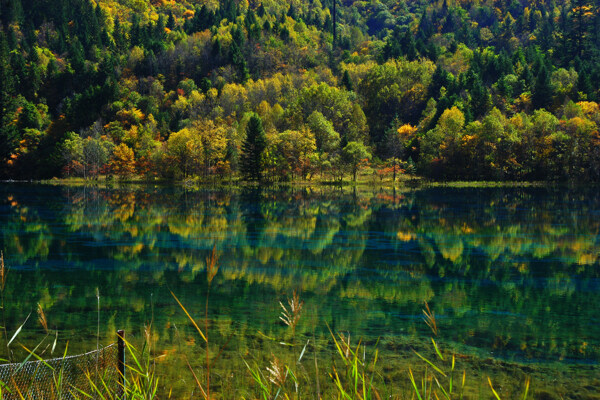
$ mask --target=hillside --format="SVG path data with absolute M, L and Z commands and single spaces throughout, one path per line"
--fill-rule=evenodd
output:
M 273 181 L 312 179 L 332 180 L 355 175 L 367 162 L 382 174 L 406 170 L 436 179 L 553 180 L 600 181 L 599 87 L 600 71 L 600 0 L 564 1 L 337 1 L 335 15 L 332 1 L 232 0 L 177 1 L 115 0 L 0 0 L 0 177 L 12 179 L 110 175 L 168 179 L 241 177 Z

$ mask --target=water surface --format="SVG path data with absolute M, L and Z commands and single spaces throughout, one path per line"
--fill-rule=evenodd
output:
M 435 188 L 410 190 L 310 188 L 294 189 L 190 189 L 141 186 L 102 188 L 15 184 L 0 185 L 0 245 L 10 270 L 4 295 L 9 336 L 40 303 L 63 345 L 68 341 L 73 352 L 95 348 L 99 321 L 102 343 L 111 342 L 118 327 L 137 338 L 149 323 L 159 350 L 167 354 L 200 348 L 190 326 L 170 294 L 172 290 L 199 320 L 203 314 L 207 290 L 205 260 L 214 244 L 220 253 L 220 268 L 211 288 L 209 304 L 214 341 L 227 343 L 227 360 L 250 356 L 255 350 L 272 352 L 278 338 L 290 339 L 289 329 L 279 321 L 280 303 L 298 289 L 305 304 L 295 341 L 302 342 L 312 337 L 326 349 L 329 334 L 327 323 L 335 332 L 345 332 L 372 345 L 379 339 L 383 359 L 408 358 L 412 348 L 425 348 L 432 333 L 421 317 L 425 300 L 436 314 L 441 344 L 479 368 L 502 365 L 547 374 L 551 390 L 568 396 L 584 396 L 572 388 L 587 386 L 589 394 L 600 389 L 597 375 L 600 358 L 600 200 L 595 189 L 535 188 Z M 33 341 L 45 334 L 33 316 L 25 326 L 22 341 Z

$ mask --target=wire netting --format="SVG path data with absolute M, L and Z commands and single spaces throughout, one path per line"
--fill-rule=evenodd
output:
M 91 394 L 94 392 L 92 384 L 102 388 L 102 381 L 112 390 L 116 391 L 119 385 L 118 358 L 118 345 L 114 343 L 105 347 L 84 354 L 52 359 L 0 365 L 0 384 L 2 388 L 2 399 L 73 399 L 87 397 L 80 392 Z

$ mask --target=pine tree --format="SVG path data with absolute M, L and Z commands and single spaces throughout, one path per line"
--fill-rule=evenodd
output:
M 231 53 L 231 62 L 233 66 L 237 69 L 239 82 L 244 83 L 249 79 L 249 70 L 247 66 L 247 63 L 239 47 L 235 41 L 232 44 L 230 49 Z
M 545 65 L 543 63 L 536 78 L 532 96 L 532 103 L 535 109 L 543 108 L 547 108 L 551 105 L 553 92 L 552 86 L 549 73 Z
M 571 3 L 570 24 L 571 31 L 569 33 L 569 38 L 571 50 L 574 56 L 583 56 L 587 46 L 589 20 L 591 15 L 593 15 L 592 11 L 592 7 L 588 0 L 572 0 Z
M 416 44 L 414 37 L 408 29 L 404 34 L 401 40 L 401 45 L 403 53 L 404 53 L 409 61 L 412 61 L 416 59 L 418 55 L 417 53 Z
M 117 17 L 114 21 L 113 38 L 116 47 L 119 51 L 123 51 L 126 47 L 126 39 L 123 31 L 121 27 L 120 19 Z
M 483 84 L 480 77 L 475 74 L 475 78 L 472 84 L 472 86 L 469 92 L 471 96 L 471 101 L 470 108 L 474 119 L 477 119 L 481 117 L 490 109 L 491 105 L 491 99 L 490 94 L 488 90 Z
M 175 29 L 175 20 L 172 12 L 170 11 L 168 15 L 168 19 L 167 22 L 166 27 L 171 30 Z
M 258 115 L 254 114 L 250 119 L 246 128 L 246 138 L 243 143 L 242 148 L 242 153 L 240 163 L 240 169 L 245 179 L 250 180 L 261 180 L 263 167 L 263 157 L 267 144 L 266 135 L 263 127 L 261 118 Z
M 354 90 L 353 84 L 348 72 L 348 70 L 344 70 L 344 72 L 342 78 L 342 83 L 346 88 L 347 90 L 352 91 Z

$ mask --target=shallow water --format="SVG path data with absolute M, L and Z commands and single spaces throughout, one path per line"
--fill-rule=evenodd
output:
M 541 375 L 539 386 L 568 395 L 576 386 L 587 386 L 589 394 L 599 390 L 600 332 L 600 200 L 597 189 L 533 188 L 437 188 L 408 190 L 311 188 L 293 189 L 192 189 L 139 186 L 107 189 L 3 183 L 0 187 L 0 247 L 10 268 L 4 296 L 9 337 L 39 303 L 46 312 L 50 328 L 58 330 L 61 347 L 69 340 L 71 352 L 85 351 L 96 346 L 98 321 L 102 343 L 111 343 L 118 328 L 137 338 L 151 321 L 157 353 L 192 353 L 201 349 L 188 321 L 171 296 L 171 290 L 200 321 L 203 314 L 207 291 L 205 260 L 214 244 L 220 255 L 220 268 L 210 290 L 209 310 L 213 341 L 227 343 L 223 364 L 243 357 L 268 358 L 269 354 L 258 356 L 253 351 L 274 352 L 280 339 L 290 341 L 290 330 L 279 321 L 280 304 L 297 289 L 305 302 L 295 341 L 304 343 L 313 336 L 326 352 L 328 327 L 374 346 L 378 338 L 382 359 L 410 358 L 411 348 L 425 348 L 432 333 L 422 319 L 425 300 L 436 314 L 441 346 L 471 362 L 471 368 L 507 366 L 501 374 L 511 375 L 514 368 Z M 44 331 L 33 315 L 23 329 L 21 340 L 28 344 L 42 339 Z

